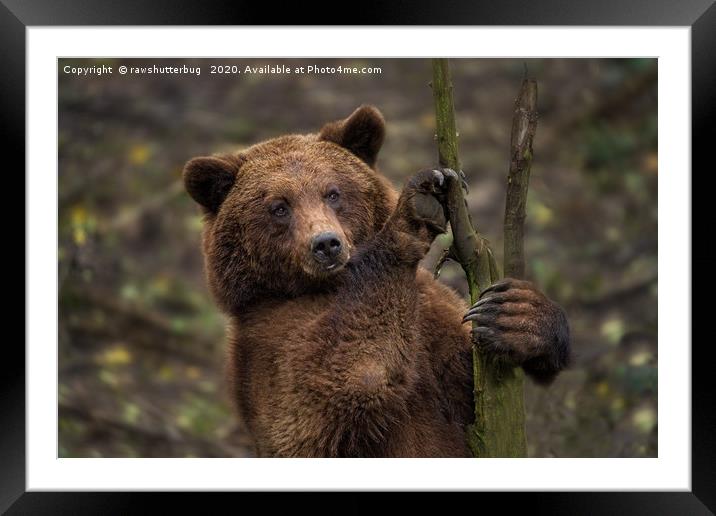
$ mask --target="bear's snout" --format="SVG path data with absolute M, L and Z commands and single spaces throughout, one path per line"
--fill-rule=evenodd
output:
M 314 259 L 328 269 L 333 268 L 337 263 L 337 259 L 341 254 L 343 247 L 341 240 L 337 234 L 333 232 L 322 232 L 315 236 L 311 242 L 311 249 Z

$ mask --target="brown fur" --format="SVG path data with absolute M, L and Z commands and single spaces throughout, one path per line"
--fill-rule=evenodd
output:
M 465 426 L 472 421 L 471 337 L 468 325 L 460 323 L 467 308 L 454 292 L 436 281 L 417 264 L 445 222 L 440 203 L 442 183 L 451 178 L 423 170 L 408 183 L 400 196 L 373 167 L 384 136 L 384 121 L 376 108 L 362 106 L 347 119 L 326 125 L 319 134 L 286 136 L 260 143 L 236 155 L 192 160 L 185 169 L 185 186 L 206 213 L 203 243 L 208 284 L 217 303 L 230 317 L 228 336 L 228 372 L 231 394 L 254 439 L 259 456 L 357 456 L 432 457 L 466 456 Z M 311 253 L 314 236 L 329 231 L 343 244 L 334 269 L 328 270 Z M 519 361 L 540 359 L 526 351 Z

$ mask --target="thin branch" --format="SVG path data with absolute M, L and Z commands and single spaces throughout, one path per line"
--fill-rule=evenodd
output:
M 421 262 L 421 266 L 430 271 L 431 271 L 436 279 L 440 276 L 441 269 L 445 263 L 451 259 L 455 259 L 451 252 L 452 240 L 452 233 L 449 229 L 445 234 L 437 236 L 428 252 Z
M 520 93 L 515 102 L 511 135 L 511 150 L 510 165 L 507 182 L 507 189 L 504 224 L 504 267 L 506 277 L 523 278 L 525 273 L 524 244 L 524 226 L 529 179 L 533 153 L 532 146 L 537 124 L 537 84 L 535 80 L 525 78 L 522 83 Z

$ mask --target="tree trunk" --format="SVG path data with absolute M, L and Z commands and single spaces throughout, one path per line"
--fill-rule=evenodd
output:
M 525 457 L 527 452 L 524 419 L 523 373 L 521 369 L 506 366 L 481 353 L 477 341 L 473 349 L 473 366 L 475 409 L 475 423 L 468 428 L 468 441 L 475 457 Z M 465 272 L 472 304 L 476 301 L 483 290 L 500 278 L 499 271 L 488 242 L 476 231 L 469 214 L 461 185 L 455 185 L 448 193 L 448 210 L 453 239 L 451 253 L 459 262 Z M 525 80 L 517 103 L 513 123 L 513 152 L 508 179 L 508 192 L 512 190 L 509 185 L 520 185 L 518 189 L 507 195 L 506 217 L 510 222 L 509 258 L 505 263 L 505 269 L 513 273 L 516 263 L 511 256 L 522 256 L 522 223 L 524 219 L 524 209 L 531 158 L 531 143 L 535 125 L 525 133 L 521 132 L 525 96 L 531 97 L 526 102 L 532 106 L 533 113 L 536 100 L 536 83 Z M 460 171 L 456 124 L 448 59 L 433 59 L 433 79 L 432 84 L 436 113 L 436 126 L 439 161 L 441 166 Z M 514 147 L 516 142 L 528 142 L 529 154 L 521 152 L 522 160 L 514 160 Z M 521 138 L 515 138 L 517 124 L 517 135 L 528 135 Z M 508 248 L 506 237 L 506 257 Z M 525 82 L 531 85 L 526 88 Z

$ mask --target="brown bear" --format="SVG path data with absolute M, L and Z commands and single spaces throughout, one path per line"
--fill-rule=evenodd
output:
M 232 397 L 255 442 L 258 457 L 446 457 L 469 456 L 465 427 L 473 421 L 472 337 L 468 321 L 477 321 L 480 345 L 525 371 L 539 382 L 548 383 L 568 363 L 569 331 L 563 311 L 527 282 L 508 279 L 493 285 L 469 311 L 461 298 L 418 265 L 436 234 L 445 230 L 444 196 L 449 183 L 461 180 L 452 170 L 421 170 L 407 182 L 400 195 L 374 167 L 384 138 L 385 120 L 376 108 L 364 105 L 344 120 L 327 124 L 316 134 L 283 136 L 263 142 L 235 154 L 191 159 L 184 168 L 185 187 L 204 212 L 203 248 L 208 286 L 219 307 L 228 315 L 228 377 Z

